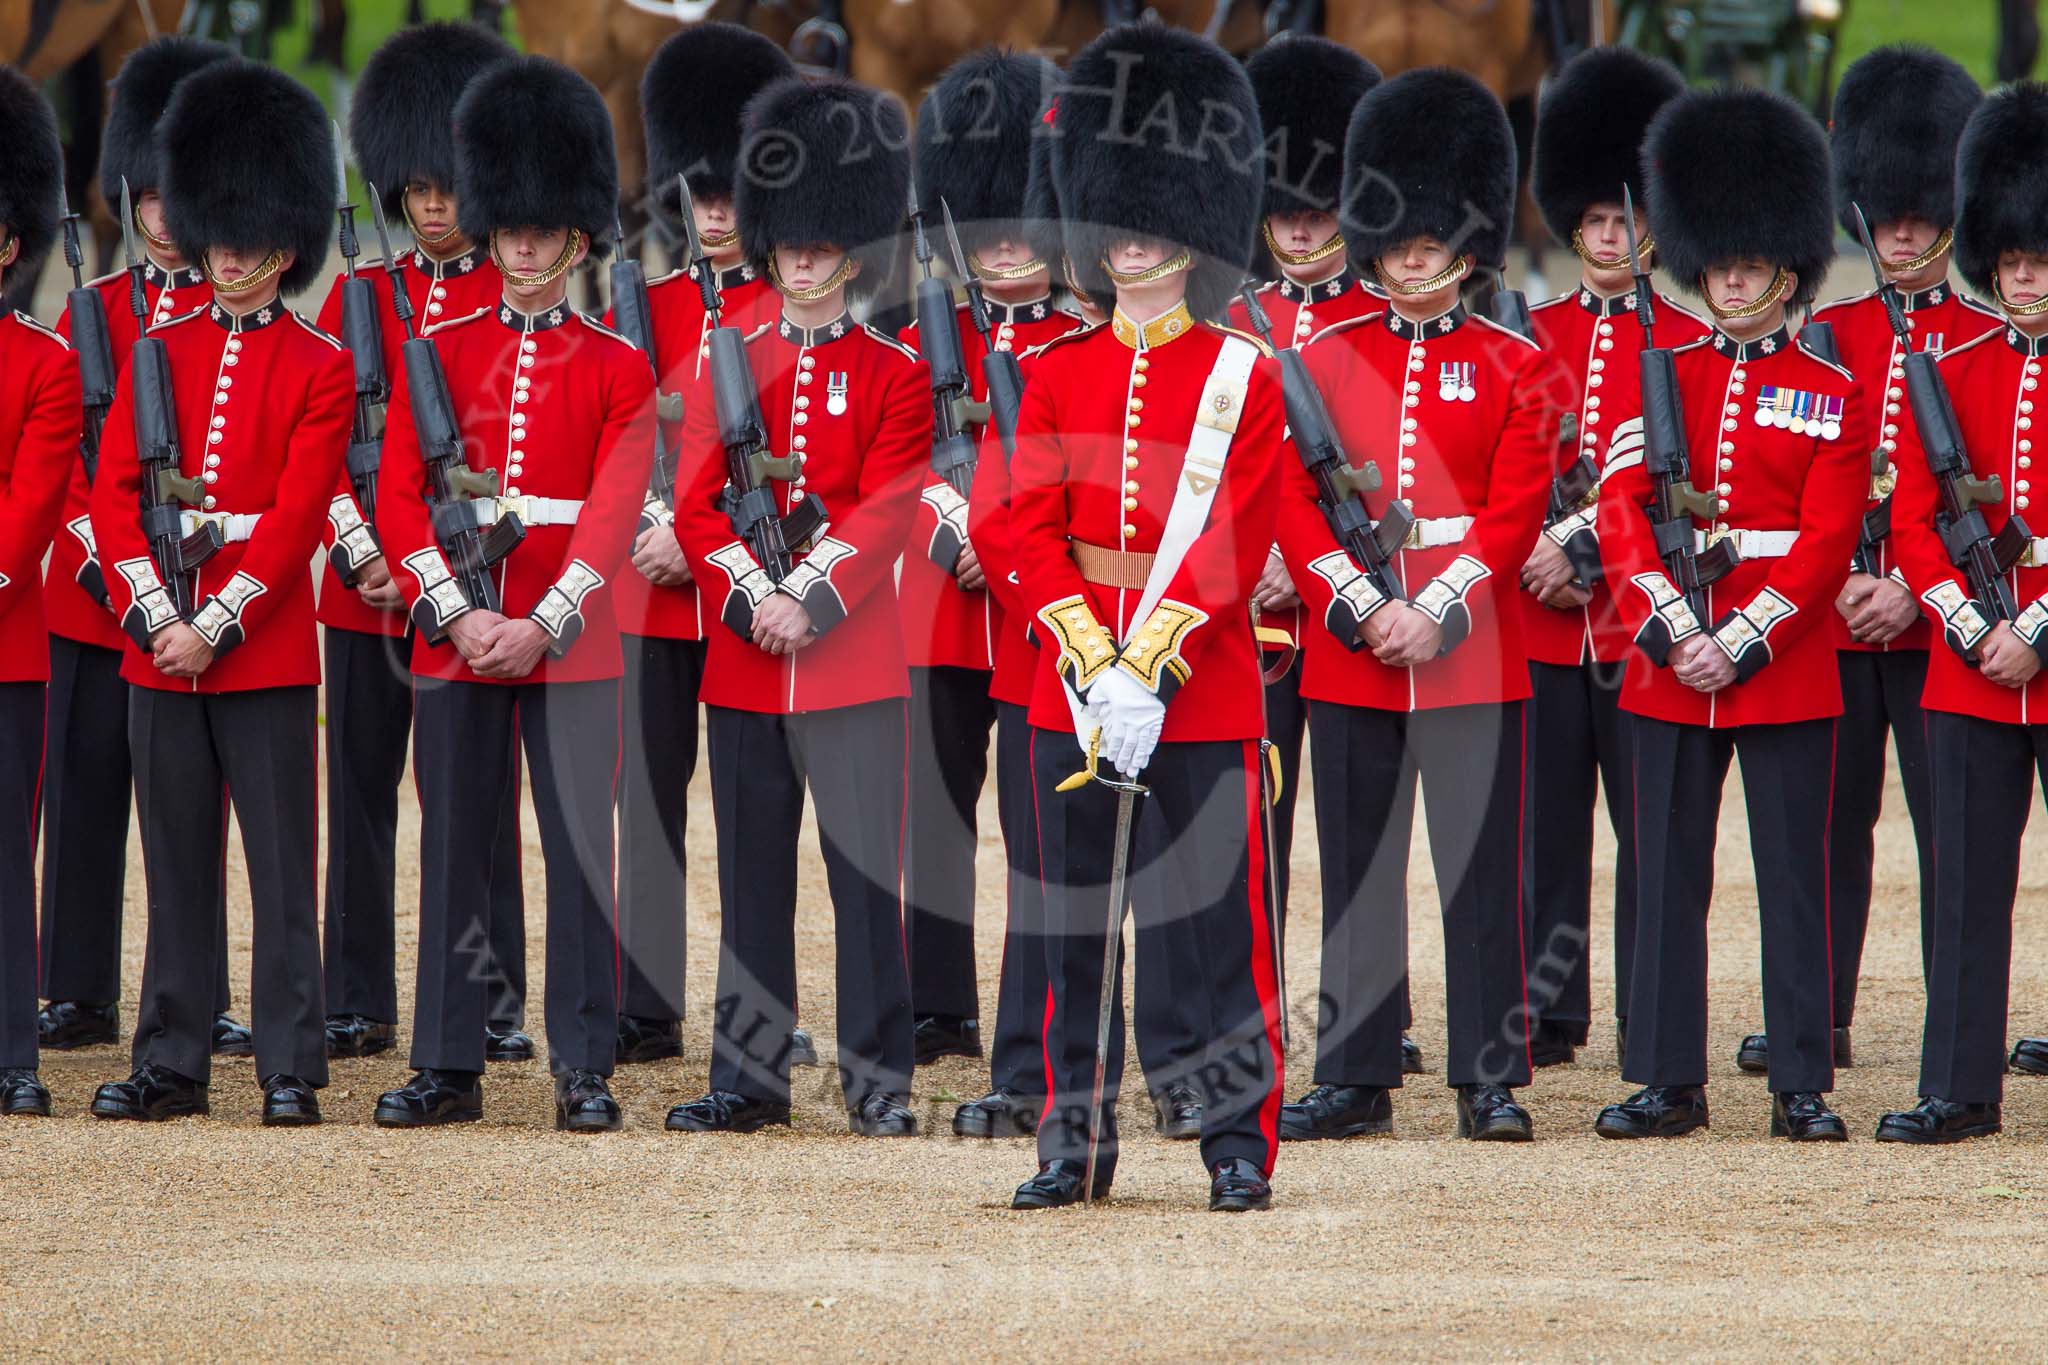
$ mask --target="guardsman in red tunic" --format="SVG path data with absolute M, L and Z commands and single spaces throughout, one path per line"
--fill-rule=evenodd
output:
M 1629 724 L 1618 703 L 1629 645 L 1599 565 L 1596 519 L 1597 467 L 1618 395 L 1636 389 L 1639 336 L 1621 187 L 1634 196 L 1637 235 L 1650 248 L 1638 154 L 1642 133 L 1658 108 L 1684 88 L 1677 71 L 1626 48 L 1606 47 L 1580 55 L 1547 88 L 1538 118 L 1534 192 L 1549 231 L 1581 261 L 1578 287 L 1530 310 L 1536 341 L 1557 360 L 1573 439 L 1560 445 L 1558 476 L 1594 479 L 1573 506 L 1550 498 L 1543 533 L 1521 571 L 1523 632 L 1531 673 L 1525 831 L 1528 859 L 1524 888 L 1532 1064 L 1538 1067 L 1569 1062 L 1587 1037 L 1591 1014 L 1587 944 L 1590 939 L 1595 791 L 1603 795 L 1616 842 L 1613 950 L 1617 1031 L 1625 1033 L 1636 914 Z M 1666 347 L 1698 340 L 1709 330 L 1703 321 L 1662 294 L 1653 296 L 1654 336 Z
M 1895 443 L 1912 424 L 1905 398 L 1903 361 L 1909 350 L 1897 340 L 1874 290 L 1814 310 L 1813 320 L 1830 325 L 1841 362 L 1856 378 L 1855 400 L 1878 438 L 1856 559 L 1832 613 L 1844 707 L 1838 734 L 1829 839 L 1829 896 L 1835 1062 L 1839 1068 L 1852 1064 L 1850 1033 L 1871 906 L 1875 827 L 1883 797 L 1887 730 L 1896 749 L 1918 857 L 1923 974 L 1929 961 L 1935 879 L 1930 779 L 1922 701 L 1930 637 L 1912 592 L 1890 575 L 1897 557 L 1887 533 L 1890 492 L 1898 477 Z M 2001 315 L 1961 293 L 1949 279 L 1956 140 L 1982 92 L 1961 65 L 1924 47 L 1879 48 L 1855 62 L 1841 78 L 1830 122 L 1838 222 L 1854 238 L 1859 204 L 1908 320 L 1913 350 L 1951 350 L 2000 327 Z M 1736 1061 L 1746 1071 L 1763 1072 L 1769 1055 L 1766 1034 L 1745 1037 Z
M 128 690 L 120 675 L 124 637 L 106 599 L 105 570 L 92 542 L 89 485 L 82 462 L 73 470 L 43 589 L 50 630 L 51 681 L 43 807 L 44 833 L 40 986 L 47 1003 L 38 1020 L 42 1047 L 62 1050 L 117 1041 L 121 928 L 132 772 L 127 733 Z M 131 55 L 113 83 L 100 170 L 100 188 L 110 204 L 118 205 L 123 177 L 130 186 L 137 235 L 142 239 L 145 316 L 139 323 L 130 306 L 131 274 L 122 270 L 94 281 L 108 325 L 110 356 L 117 371 L 142 329 L 204 307 L 213 295 L 202 274 L 165 235 L 154 132 L 177 82 L 192 70 L 233 55 L 221 44 L 170 36 L 147 44 Z M 223 901 L 213 1043 L 216 1055 L 249 1055 L 249 1031 L 225 1014 L 230 1003 Z M 69 338 L 72 322 L 67 312 L 57 329 Z
M 983 1055 L 974 952 L 976 806 L 987 775 L 989 740 L 997 715 L 991 685 L 1002 638 L 1012 627 L 987 582 L 967 526 L 968 502 L 937 470 L 928 470 L 900 570 L 899 598 L 909 683 L 910 757 L 904 887 L 913 1010 L 913 1051 L 919 1066 L 949 1055 Z M 915 182 L 927 229 L 944 255 L 942 202 L 951 211 L 968 260 L 988 299 L 993 344 L 1003 352 L 1020 353 L 1070 331 L 1079 320 L 1052 300 L 1049 264 L 1031 248 L 1021 222 L 1030 143 L 1057 70 L 1042 57 L 987 48 L 952 65 L 928 94 L 917 117 Z M 962 299 L 951 319 L 972 402 L 987 402 L 983 342 Z M 900 338 L 922 352 L 914 323 Z
M 1883 1116 L 1876 1137 L 1910 1144 L 1951 1142 L 2000 1131 L 2014 908 L 2032 787 L 2048 780 L 2048 539 L 2032 538 L 2011 570 L 1985 581 L 1967 574 L 1944 540 L 1949 517 L 1929 461 L 1941 452 L 1910 393 L 1897 436 L 1892 538 L 1896 566 L 1941 640 L 1929 647 L 1924 707 L 1931 768 L 1935 881 L 1927 1007 L 1916 1108 Z M 1971 342 L 1946 347 L 1937 367 L 1954 414 L 1964 475 L 1983 480 L 1988 498 L 1974 509 L 1990 535 L 2022 521 L 2030 532 L 2044 523 L 2036 457 L 2037 409 L 2048 358 L 2048 86 L 2027 81 L 1993 93 L 1972 113 L 1959 140 L 1953 248 L 1959 274 L 1973 288 L 2000 302 L 2004 326 Z M 2048 1070 L 2048 1042 L 2024 1040 L 2010 1061 L 2015 1070 Z
M 49 676 L 44 601 L 38 575 L 58 525 L 68 479 L 79 461 L 83 401 L 78 366 L 60 336 L 0 299 L 0 1116 L 49 1116 L 52 1098 L 37 1074 L 38 1060 L 34 854 L 37 788 L 43 774 L 45 701 Z M 54 113 L 29 80 L 10 68 L 0 72 L 0 142 L 9 150 L 0 163 L 0 288 L 21 275 L 32 282 L 57 236 L 62 160 Z
M 908 192 L 908 133 L 898 108 L 875 91 L 844 80 L 811 84 L 794 77 L 775 82 L 750 102 L 744 144 L 777 149 L 806 169 L 793 177 L 742 159 L 735 201 L 743 250 L 768 263 L 783 305 L 779 316 L 756 327 L 744 344 L 747 375 L 704 374 L 685 391 L 675 533 L 719 623 L 712 627 L 703 687 L 719 857 L 721 947 L 708 1093 L 671 1109 L 666 1126 L 679 1131 L 752 1131 L 789 1122 L 789 1035 L 794 1023 L 797 844 L 807 790 L 815 809 L 835 918 L 838 1063 L 850 1131 L 865 1136 L 913 1135 L 911 1021 L 899 890 L 905 784 L 907 684 L 894 581 L 930 448 L 931 406 L 926 368 L 907 348 L 851 319 L 846 290 L 883 278 Z M 826 525 L 794 536 L 787 562 L 761 555 L 742 533 L 740 488 L 732 488 L 713 383 L 755 391 L 771 466 L 758 465 L 748 481 L 773 516 L 786 519 L 811 499 L 823 504 Z
M 1646 432 L 1641 400 L 1614 409 L 1597 513 L 1605 573 L 1638 649 L 1629 662 L 1621 704 L 1633 716 L 1639 916 L 1623 1077 L 1645 1088 L 1599 1115 L 1595 1131 L 1608 1138 L 1674 1137 L 1707 1125 L 1707 915 L 1713 895 L 1715 830 L 1728 763 L 1740 754 L 1759 904 L 1774 1134 L 1796 1140 L 1843 1141 L 1847 1129 L 1825 1100 L 1832 1083 L 1826 845 L 1840 691 L 1829 618 L 1854 549 L 1873 438 L 1849 372 L 1814 356 L 1788 334 L 1786 312 L 1806 302 L 1835 255 L 1826 135 L 1805 111 L 1780 95 L 1744 90 L 1688 93 L 1668 103 L 1653 122 L 1643 150 L 1651 230 L 1670 273 L 1704 300 L 1718 323 L 1712 337 L 1674 352 L 1680 433 Z M 1692 531 L 1698 552 L 1739 562 L 1688 598 L 1653 536 L 1650 452 L 1670 435 L 1682 440 L 1702 507 Z
M 1176 986 L 1204 1027 L 1185 1076 L 1202 1097 L 1201 1157 L 1211 1176 L 1210 1208 L 1232 1212 L 1268 1206 L 1283 1062 L 1274 913 L 1267 896 L 1260 670 L 1249 602 L 1272 541 L 1282 412 L 1276 369 L 1260 342 L 1201 320 L 1222 317 L 1251 257 L 1261 194 L 1257 104 L 1240 66 L 1209 42 L 1177 30 L 1136 24 L 1109 30 L 1075 57 L 1054 105 L 1052 158 L 1070 260 L 1084 292 L 1115 303 L 1111 319 L 1041 349 L 1025 394 L 1012 473 L 1011 524 L 1020 594 L 1043 646 L 1029 713 L 1051 987 L 1043 1041 L 1051 1090 L 1037 1132 L 1039 1171 L 1015 1191 L 1014 1208 L 1054 1208 L 1104 1196 L 1114 1181 L 1124 1035 L 1119 952 L 1105 928 L 1121 921 L 1120 892 L 1138 909 L 1140 954 L 1163 952 L 1189 965 Z M 1068 779 L 1085 762 L 1088 774 L 1144 783 L 1144 796 Z M 1098 1020 L 1109 1018 L 1107 1055 L 1098 1057 Z M 1129 884 L 1113 874 L 1128 855 Z
M 394 385 L 379 488 L 377 529 L 416 631 L 411 659 L 416 691 L 414 757 L 422 814 L 420 950 L 409 1084 L 380 1096 L 374 1118 L 381 1126 L 418 1127 L 480 1118 L 490 981 L 475 962 L 490 912 L 491 888 L 475 875 L 504 818 L 495 793 L 516 780 L 515 747 L 523 749 L 546 870 L 545 1024 L 557 1127 L 580 1132 L 617 1130 L 623 1116 L 608 1087 L 617 1043 L 617 951 L 612 919 L 613 790 L 619 759 L 619 638 L 607 586 L 622 564 L 644 496 L 653 447 L 653 373 L 631 344 L 567 306 L 567 272 L 608 247 L 617 194 L 610 122 L 599 93 L 580 76 L 542 57 L 502 60 L 469 82 L 455 108 L 455 189 L 462 232 L 488 247 L 504 291 L 496 304 L 431 330 L 467 470 L 490 475 L 495 492 L 462 504 L 438 503 L 448 473 L 431 469 L 423 436 L 441 422 L 405 369 Z M 488 570 L 491 592 L 465 584 L 454 568 L 470 557 L 454 526 L 496 527 L 516 515 L 525 537 Z
M 1345 154 L 1347 235 L 1353 257 L 1389 290 L 1388 311 L 1325 332 L 1302 357 L 1334 418 L 1339 443 L 1355 465 L 1375 458 L 1385 486 L 1366 501 L 1380 515 L 1397 499 L 1415 526 L 1391 563 L 1405 600 L 1379 594 L 1330 530 L 1313 480 L 1289 444 L 1279 538 L 1311 622 L 1305 667 L 1323 880 L 1322 1001 L 1314 1088 L 1282 1111 L 1283 1135 L 1312 1140 L 1391 1131 L 1390 1089 L 1401 1085 L 1406 860 L 1417 780 L 1423 786 L 1445 928 L 1448 1020 L 1447 1082 L 1458 1091 L 1458 1135 L 1481 1140 L 1528 1140 L 1533 1124 L 1512 1091 L 1529 1080 L 1519 879 L 1525 702 L 1530 690 L 1515 577 L 1536 535 L 1557 432 L 1555 367 L 1532 341 L 1465 310 L 1459 288 L 1474 267 L 1498 268 L 1504 257 L 1514 181 L 1512 136 L 1504 111 L 1484 88 L 1465 74 L 1436 70 L 1402 74 L 1367 93 L 1354 114 Z M 1402 128 L 1436 129 L 1428 140 L 1403 143 Z M 1486 226 L 1463 229 L 1470 205 Z
M 273 69 L 242 61 L 214 63 L 180 81 L 157 131 L 168 230 L 205 267 L 216 296 L 209 306 L 152 328 L 124 370 L 105 430 L 90 514 L 114 607 L 130 642 L 123 666 L 151 913 L 131 1078 L 101 1086 L 91 1108 L 100 1118 L 152 1120 L 208 1111 L 209 1031 L 221 949 L 214 925 L 224 891 L 226 816 L 230 800 L 243 835 L 254 921 L 253 1031 L 265 1124 L 302 1125 L 320 1121 L 315 1091 L 327 1082 L 317 915 L 316 689 L 320 680 L 311 566 L 348 437 L 353 389 L 347 353 L 278 300 L 319 278 L 336 203 L 329 118 L 311 93 Z M 162 346 L 178 469 L 158 464 L 161 409 L 133 385 L 142 345 Z M 168 512 L 171 534 L 209 536 L 220 548 L 194 568 L 147 527 Z M 165 474 L 182 474 L 191 487 L 169 498 Z M 140 511 L 145 479 L 151 483 L 150 512 Z
M 411 636 L 400 590 L 363 509 L 345 472 L 329 508 L 330 573 L 322 574 L 317 618 L 322 624 L 327 707 L 325 738 L 328 849 L 325 887 L 324 964 L 329 1056 L 369 1056 L 393 1046 L 396 1025 L 395 932 L 396 827 L 412 721 Z M 385 214 L 408 225 L 415 245 L 401 256 L 403 282 L 419 327 L 429 329 L 496 303 L 503 283 L 483 247 L 464 236 L 457 222 L 450 117 L 466 81 L 513 49 L 472 23 L 432 23 L 400 31 L 365 63 L 351 107 L 350 134 L 364 178 L 382 194 Z M 524 905 L 517 819 L 517 782 L 505 784 L 498 836 L 489 859 L 491 902 L 487 958 L 479 955 L 476 968 L 492 980 L 486 1053 L 492 1061 L 531 1060 L 533 1044 L 522 1028 L 525 993 Z M 404 334 L 393 308 L 391 275 L 379 259 L 352 268 L 372 282 L 386 380 L 399 375 Z M 342 281 L 337 278 L 317 318 L 321 328 L 345 341 Z
M 613 585 L 623 653 L 622 702 L 626 742 L 618 787 L 619 859 L 617 882 L 621 977 L 618 1061 L 632 1064 L 682 1055 L 687 891 L 684 860 L 688 786 L 698 764 L 698 703 L 709 630 L 716 626 L 673 531 L 673 508 L 651 494 L 630 558 Z M 648 148 L 648 193 L 669 216 L 681 212 L 678 176 L 688 180 L 697 233 L 717 274 L 725 324 L 746 331 L 775 311 L 764 263 L 748 259 L 741 249 L 732 206 L 743 106 L 759 89 L 794 70 L 787 56 L 770 40 L 737 25 L 715 22 L 686 28 L 659 47 L 643 79 L 641 104 Z M 647 286 L 649 324 L 660 393 L 681 395 L 704 370 L 709 320 L 695 276 L 687 264 Z

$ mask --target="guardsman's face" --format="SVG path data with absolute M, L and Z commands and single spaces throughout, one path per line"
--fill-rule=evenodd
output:
M 2022 306 L 2038 302 L 2048 291 L 2048 254 L 2011 250 L 2001 254 L 1997 267 L 1997 282 L 1999 295 L 2008 304 Z
M 1892 279 L 1902 287 L 1915 292 L 1928 288 L 1946 278 L 1948 262 L 1946 253 L 1915 270 L 1905 270 L 1898 267 L 1923 255 L 1933 247 L 1941 232 L 1940 226 L 1924 218 L 1909 215 L 1872 226 L 1873 242 Z
M 721 245 L 712 245 L 732 236 L 737 226 L 733 197 L 729 195 L 697 196 L 693 194 L 691 202 L 694 225 L 701 243 L 715 264 L 729 265 L 741 258 L 742 252 L 736 239 Z
M 1578 224 L 1580 239 L 1586 250 L 1600 265 L 1627 269 L 1631 264 L 1628 254 L 1628 214 L 1621 203 L 1598 203 L 1587 207 Z M 1634 225 L 1638 242 L 1649 237 L 1647 218 L 1641 211 L 1636 211 Z
M 1457 257 L 1447 244 L 1431 236 L 1420 236 L 1382 253 L 1379 259 L 1380 271 L 1386 279 L 1396 284 L 1413 285 L 1435 277 L 1450 268 Z
M 499 230 L 494 239 L 494 248 L 505 269 L 522 276 L 533 276 L 548 271 L 560 261 L 570 239 L 570 230 L 565 227 L 526 227 Z M 565 290 L 566 271 L 554 279 L 540 285 L 519 285 L 508 277 L 505 282 L 507 298 L 523 305 L 553 297 L 557 291 Z M 571 270 L 587 256 L 588 242 L 581 242 L 569 266 Z
M 1163 264 L 1177 253 L 1173 244 L 1157 238 L 1131 238 L 1111 244 L 1106 254 L 1109 265 L 1122 274 L 1138 274 Z
M 973 253 L 975 261 L 988 271 L 1008 271 L 1027 264 L 1036 259 L 1035 252 L 1027 244 L 1003 237 L 977 247 Z
M 408 183 L 404 192 L 404 207 L 416 233 L 428 244 L 438 244 L 457 229 L 457 204 L 454 194 L 426 180 L 415 178 Z
M 1337 235 L 1339 224 L 1334 215 L 1316 210 L 1275 212 L 1268 216 L 1268 227 L 1273 238 L 1283 250 L 1298 255 L 1310 253 L 1326 245 Z
M 144 191 L 134 202 L 135 212 L 142 226 L 153 239 L 166 240 L 168 235 L 162 199 L 159 193 L 153 189 Z M 155 255 L 161 263 L 175 269 L 184 266 L 184 258 L 176 252 L 163 250 L 151 244 L 147 249 Z
M 1706 294 L 1717 309 L 1723 312 L 1734 311 L 1757 301 L 1768 291 L 1776 274 L 1776 267 L 1770 262 L 1754 258 L 1749 258 L 1714 264 L 1705 273 Z M 1792 280 L 1787 287 L 1788 293 L 1797 283 Z
M 232 283 L 255 272 L 271 254 L 269 250 L 214 246 L 206 250 L 207 269 L 216 281 Z M 280 274 L 295 261 L 295 252 L 284 251 Z
M 794 293 L 821 286 L 839 270 L 846 257 L 846 252 L 828 244 L 812 244 L 801 246 L 779 246 L 775 248 L 775 261 L 778 275 L 783 285 Z

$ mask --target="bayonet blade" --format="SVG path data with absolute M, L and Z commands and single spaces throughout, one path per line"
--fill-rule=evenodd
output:
M 1631 189 L 1624 182 L 1623 191 L 1625 229 L 1632 274 L 1640 279 L 1645 273 L 1642 266 L 1637 235 L 1635 228 L 1635 216 Z
M 383 209 L 381 192 L 374 183 L 366 182 L 367 195 L 372 213 L 373 221 L 378 237 L 380 250 L 388 267 L 395 262 L 388 234 L 388 227 Z
M 1859 242 L 1864 250 L 1879 287 L 1885 286 L 1888 282 L 1866 218 L 1860 204 L 1852 203 L 1852 210 L 1856 224 Z
M 333 142 L 333 153 L 337 204 L 342 208 L 351 208 L 355 207 L 349 201 L 348 182 L 346 173 L 341 132 L 337 122 L 330 120 Z
M 126 267 L 135 267 L 138 259 L 134 236 L 134 212 L 129 184 L 125 176 L 121 178 L 120 213 Z
M 969 268 L 949 205 L 942 195 L 940 199 L 943 223 L 952 259 L 959 278 L 964 282 L 969 278 Z
M 677 177 L 679 192 L 680 214 L 687 241 L 687 256 L 693 266 L 705 260 L 694 219 L 694 201 L 685 175 L 679 173 Z

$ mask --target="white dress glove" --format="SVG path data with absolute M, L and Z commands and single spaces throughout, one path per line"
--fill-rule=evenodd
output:
M 1115 668 L 1104 672 L 1090 687 L 1086 699 L 1090 716 L 1101 729 L 1101 755 L 1128 779 L 1137 779 L 1153 754 L 1163 727 L 1165 703 L 1134 679 Z

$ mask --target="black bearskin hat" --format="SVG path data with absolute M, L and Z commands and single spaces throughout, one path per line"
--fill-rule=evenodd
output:
M 101 191 L 109 204 L 118 207 L 122 179 L 126 178 L 134 198 L 159 187 L 163 177 L 155 133 L 177 84 L 190 73 L 235 55 L 223 44 L 171 35 L 150 41 L 129 56 L 112 83 L 110 108 L 103 136 L 99 178 Z
M 708 198 L 733 196 L 745 105 L 764 87 L 796 72 L 790 58 L 769 38 L 737 24 L 713 21 L 686 28 L 663 42 L 647 66 L 640 91 L 647 149 L 648 189 L 659 204 L 673 213 L 681 210 L 677 176 L 686 176 L 692 195 Z
M 2048 254 L 2048 163 L 2048 84 L 2026 80 L 1989 94 L 1969 118 L 1958 144 L 1956 185 L 1957 207 L 1953 250 L 1956 264 L 1964 280 L 1987 297 L 1995 297 L 1997 259 L 2007 249 Z
M 453 111 L 458 225 L 471 240 L 483 243 L 497 230 L 530 227 L 581 229 L 588 242 L 591 260 L 600 260 L 609 252 L 618 204 L 618 173 L 610 114 L 600 94 L 585 77 L 544 56 L 523 56 L 496 63 L 470 81 Z
M 1194 255 L 1186 304 L 1199 318 L 1221 317 L 1244 278 L 1253 255 L 1264 187 L 1263 141 L 1256 102 L 1242 66 L 1219 47 L 1194 34 L 1146 21 L 1109 30 L 1076 54 L 1055 100 L 1052 166 L 1074 278 L 1092 297 L 1107 304 L 1115 295 L 1101 260 L 1111 245 L 1134 236 L 1158 238 L 1187 247 Z
M 211 64 L 178 83 L 157 134 L 163 175 L 160 186 L 169 237 L 197 264 L 212 245 L 246 250 L 288 249 L 296 253 L 295 263 L 281 275 L 280 289 L 287 297 L 303 291 L 322 274 L 338 206 L 332 126 L 327 112 L 309 89 L 272 67 L 237 59 Z
M 1360 99 L 1383 79 L 1376 65 L 1347 48 L 1319 36 L 1305 35 L 1268 43 L 1253 53 L 1245 64 L 1258 106 L 1268 162 L 1262 215 L 1304 211 L 1337 212 L 1341 195 L 1345 140 L 1351 114 Z
M 1915 215 L 1943 229 L 1954 224 L 1956 143 L 1983 95 L 1976 82 L 1958 62 L 1930 49 L 1909 44 L 1878 47 L 1853 63 L 1842 76 L 1834 98 L 1831 139 L 1836 212 L 1844 229 L 1855 234 L 1853 205 L 1860 205 L 1871 226 Z
M 1623 46 L 1602 46 L 1586 51 L 1568 63 L 1541 93 L 1534 138 L 1533 195 L 1547 229 L 1560 243 L 1569 243 L 1587 209 L 1597 203 L 1620 203 L 1625 184 L 1639 209 L 1647 207 L 1640 152 L 1645 132 L 1660 108 L 1685 90 L 1684 80 L 1673 66 Z
M 9 281 L 34 281 L 43 259 L 56 239 L 61 213 L 62 155 L 54 112 L 38 90 L 14 67 L 0 68 L 0 143 L 9 150 L 0 160 L 0 227 L 8 235 L 0 243 L 3 252 L 5 240 L 19 238 L 20 250 L 14 261 L 4 269 Z M 26 302 L 26 288 L 16 294 Z
M 973 251 L 1000 238 L 1019 236 L 1032 149 L 1045 101 L 1057 79 L 1057 67 L 1042 57 L 988 48 L 968 55 L 948 68 L 920 106 L 916 123 L 915 156 L 917 192 L 930 227 L 941 223 L 940 202 L 943 198 L 958 226 L 966 250 Z
M 1022 213 L 1025 233 L 1035 254 L 1041 259 L 1057 265 L 1065 253 L 1061 209 L 1052 167 L 1052 157 L 1055 141 L 1050 134 L 1055 115 L 1052 105 L 1044 104 L 1034 115 L 1035 135 L 1029 140 L 1028 169 L 1022 198 Z
M 1642 152 L 1650 223 L 1662 262 L 1683 288 L 1701 294 L 1701 277 L 1711 265 L 1753 256 L 1798 273 L 1798 288 L 1788 299 L 1794 309 L 1811 301 L 1835 255 L 1830 160 L 1826 136 L 1812 116 L 1789 98 L 1756 88 L 1690 92 L 1668 103 L 1651 124 Z
M 1503 266 L 1515 208 L 1516 164 L 1512 131 L 1505 111 L 1488 89 L 1468 74 L 1446 68 L 1421 68 L 1397 75 L 1370 90 L 1354 109 L 1347 134 L 1340 219 L 1354 266 L 1369 277 L 1373 263 L 1382 253 L 1422 235 L 1437 237 L 1458 253 L 1471 253 L 1482 268 Z
M 776 245 L 829 244 L 851 253 L 864 267 L 848 291 L 859 296 L 873 293 L 887 282 L 896 238 L 905 221 L 910 182 L 909 131 L 899 102 L 891 95 L 842 78 L 813 82 L 792 76 L 764 88 L 747 106 L 739 162 L 735 206 L 745 255 L 767 260 Z
M 505 40 L 474 23 L 440 21 L 400 30 L 373 53 L 361 71 L 350 110 L 349 133 L 363 177 L 378 188 L 389 215 L 399 217 L 407 183 L 416 176 L 452 194 L 456 171 L 452 127 L 456 104 L 468 81 L 493 64 L 517 54 Z

